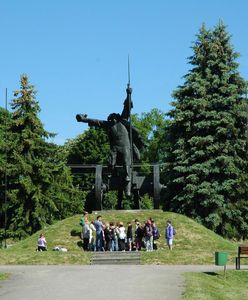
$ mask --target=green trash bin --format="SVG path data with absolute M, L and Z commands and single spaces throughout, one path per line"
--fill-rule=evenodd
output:
M 224 252 L 215 252 L 215 265 L 222 266 L 226 266 L 228 258 L 228 253 Z

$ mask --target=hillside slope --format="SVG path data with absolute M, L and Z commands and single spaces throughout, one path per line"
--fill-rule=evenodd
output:
M 162 235 L 158 241 L 158 250 L 153 252 L 148 252 L 142 251 L 141 259 L 143 264 L 214 264 L 214 251 L 226 251 L 230 254 L 228 263 L 232 265 L 235 253 L 237 248 L 236 244 L 224 239 L 196 222 L 182 215 L 174 213 L 155 210 L 147 210 L 143 211 L 110 211 L 94 212 L 89 215 L 89 221 L 94 220 L 98 213 L 102 215 L 103 221 L 108 222 L 124 222 L 124 226 L 130 221 L 137 219 L 142 222 L 151 216 L 154 219 Z M 76 215 L 58 222 L 42 230 L 46 237 L 49 251 L 45 252 L 36 252 L 36 242 L 41 231 L 40 231 L 28 238 L 13 245 L 7 249 L 0 250 L 0 264 L 90 264 L 91 253 L 83 251 L 80 236 L 81 226 L 79 225 L 80 215 Z M 172 252 L 168 251 L 167 247 L 165 244 L 164 234 L 166 222 L 169 218 L 172 222 L 177 231 L 174 242 L 174 248 Z M 58 245 L 66 247 L 69 251 L 64 253 L 51 250 Z

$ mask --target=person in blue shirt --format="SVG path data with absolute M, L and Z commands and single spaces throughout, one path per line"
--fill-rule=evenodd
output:
M 95 221 L 94 224 L 96 231 L 96 251 L 102 251 L 104 250 L 103 237 L 103 228 L 102 217 L 99 215 Z
M 173 223 L 169 220 L 167 220 L 167 226 L 165 230 L 165 236 L 167 245 L 170 251 L 171 249 L 172 251 L 173 240 L 174 234 L 174 230 L 172 224 Z

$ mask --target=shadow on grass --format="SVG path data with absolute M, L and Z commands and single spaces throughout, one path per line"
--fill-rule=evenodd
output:
M 211 276 L 218 276 L 218 273 L 214 272 L 202 272 L 205 274 Z
M 82 241 L 78 241 L 77 243 L 78 247 L 83 248 L 83 242 Z
M 80 232 L 77 230 L 73 229 L 72 231 L 71 229 L 71 233 L 70 231 L 71 236 L 77 236 L 81 237 L 81 232 Z

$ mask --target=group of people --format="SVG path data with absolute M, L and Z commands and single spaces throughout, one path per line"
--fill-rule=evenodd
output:
M 128 222 L 126 228 L 122 221 L 115 224 L 112 222 L 102 222 L 102 215 L 98 215 L 95 221 L 88 221 L 88 212 L 85 212 L 80 221 L 80 225 L 82 226 L 82 231 L 83 249 L 86 251 L 134 251 L 132 250 L 140 251 L 144 247 L 148 251 L 152 251 L 157 249 L 157 245 L 156 241 L 160 238 L 159 230 L 152 218 L 147 219 L 144 223 L 140 223 L 137 219 L 134 222 L 134 230 L 133 227 L 132 222 Z M 173 239 L 175 231 L 170 220 L 168 219 L 165 234 L 166 242 L 170 250 L 172 250 Z
M 135 227 L 133 231 L 133 227 L 132 222 L 128 222 L 126 228 L 122 221 L 115 224 L 112 222 L 103 222 L 101 215 L 98 215 L 95 221 L 88 221 L 88 212 L 85 212 L 80 221 L 80 225 L 82 226 L 82 231 L 81 235 L 83 242 L 83 249 L 86 251 L 134 251 L 132 250 L 140 251 L 144 247 L 148 251 L 152 251 L 157 249 L 157 245 L 156 241 L 160 238 L 160 233 L 156 225 L 154 220 L 150 218 L 141 224 L 137 218 L 134 222 Z M 172 250 L 173 239 L 176 232 L 170 220 L 168 220 L 165 230 L 165 237 L 169 250 Z M 41 233 L 37 242 L 37 251 L 47 251 L 47 244 L 46 239 L 43 233 Z

